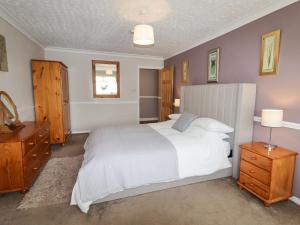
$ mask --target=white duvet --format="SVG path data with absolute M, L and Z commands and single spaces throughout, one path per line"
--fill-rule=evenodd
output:
M 180 179 L 188 177 L 207 175 L 212 173 L 232 166 L 228 158 L 228 150 L 226 144 L 229 144 L 222 139 L 218 133 L 214 132 L 210 132 L 200 128 L 191 126 L 184 132 L 180 132 L 176 130 L 171 128 L 175 121 L 176 120 L 170 120 L 165 122 L 149 124 L 150 126 L 168 139 L 172 143 L 176 150 L 178 163 L 178 171 Z
M 218 133 L 207 131 L 198 127 L 191 127 L 182 133 L 172 128 L 171 128 L 175 121 L 173 120 L 163 122 L 150 124 L 148 125 L 158 132 L 172 143 L 176 151 L 177 156 L 178 170 L 178 175 L 179 179 L 195 176 L 207 175 L 232 166 L 227 156 L 226 142 L 222 139 Z M 104 186 L 101 180 L 96 179 L 99 173 L 103 173 L 103 167 L 101 167 L 101 160 L 97 154 L 98 150 L 96 148 L 88 149 L 92 146 L 97 146 L 97 138 L 92 138 L 92 143 L 89 139 L 89 145 L 85 147 L 86 153 L 91 152 L 84 157 L 91 157 L 80 170 L 80 180 L 79 175 L 73 189 L 71 201 L 71 205 L 77 205 L 82 211 L 86 213 L 93 202 L 110 194 L 118 192 L 130 187 L 123 184 L 130 183 L 134 183 L 134 178 L 127 177 L 128 181 L 122 181 L 124 188 L 115 189 L 111 187 Z M 124 177 L 120 177 L 120 179 L 124 179 Z M 89 184 L 85 183 L 89 180 Z M 119 182 L 115 180 L 114 183 Z M 147 185 L 147 183 L 141 185 Z

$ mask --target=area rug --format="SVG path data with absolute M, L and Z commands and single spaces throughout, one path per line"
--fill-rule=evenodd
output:
M 40 207 L 57 204 L 70 202 L 71 195 L 73 187 L 75 183 L 79 168 L 80 168 L 83 157 L 82 154 L 78 156 L 72 157 L 54 158 L 50 159 L 36 181 L 33 186 L 28 193 L 26 193 L 23 199 L 19 205 L 17 209 L 24 209 Z

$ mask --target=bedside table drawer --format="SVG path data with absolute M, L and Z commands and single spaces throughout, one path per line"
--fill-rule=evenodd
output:
M 258 167 L 244 160 L 241 160 L 240 170 L 246 174 L 249 175 L 254 178 L 267 185 L 271 184 L 270 183 L 271 176 L 269 172 Z
M 265 199 L 269 199 L 270 190 L 268 186 L 251 177 L 246 174 L 242 172 L 240 174 L 240 183 L 254 192 Z
M 258 166 L 259 167 L 269 171 L 271 171 L 272 167 L 272 161 L 269 159 L 265 157 L 259 155 L 247 150 L 243 149 L 242 151 L 241 158 Z

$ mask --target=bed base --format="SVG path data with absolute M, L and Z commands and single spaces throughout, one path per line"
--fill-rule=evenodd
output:
M 203 176 L 191 177 L 180 180 L 175 181 L 158 183 L 149 185 L 147 185 L 135 188 L 127 189 L 123 191 L 117 193 L 111 194 L 101 199 L 96 200 L 91 204 L 95 204 L 124 198 L 143 194 L 167 189 L 186 185 L 202 182 L 226 177 L 231 177 L 233 172 L 232 167 L 230 167 L 216 172 L 212 174 Z

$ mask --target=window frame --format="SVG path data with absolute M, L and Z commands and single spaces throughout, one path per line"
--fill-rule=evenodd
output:
M 92 60 L 92 71 L 93 89 L 93 97 L 96 98 L 120 98 L 120 63 L 119 61 L 115 61 L 97 60 Z M 112 64 L 116 65 L 117 70 L 116 74 L 117 86 L 117 93 L 113 95 L 107 95 L 103 94 L 101 95 L 97 94 L 96 89 L 96 64 Z

